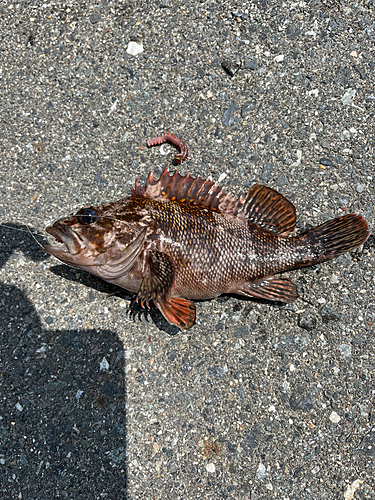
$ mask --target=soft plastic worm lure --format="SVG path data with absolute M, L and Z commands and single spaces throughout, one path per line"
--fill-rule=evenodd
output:
M 147 146 L 150 147 L 162 144 L 166 142 L 169 142 L 180 149 L 180 153 L 175 153 L 174 160 L 179 164 L 186 160 L 188 153 L 188 149 L 187 145 L 173 134 L 169 133 L 165 133 L 164 135 L 150 140 L 147 142 Z

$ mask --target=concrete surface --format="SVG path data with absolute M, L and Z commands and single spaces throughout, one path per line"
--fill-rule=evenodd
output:
M 144 148 L 147 140 L 165 131 L 174 133 L 189 144 L 190 154 L 179 171 L 216 179 L 230 192 L 241 194 L 254 182 L 262 182 L 280 191 L 297 206 L 299 231 L 351 211 L 364 215 L 374 230 L 374 65 L 375 8 L 372 0 L 292 2 L 260 1 L 62 2 L 1 3 L 0 66 L 0 236 L 1 240 L 0 349 L 0 490 L 2 499 L 269 499 L 375 499 L 374 325 L 375 321 L 374 236 L 359 250 L 317 267 L 289 273 L 302 295 L 295 304 L 284 306 L 228 297 L 197 304 L 198 324 L 187 333 L 168 326 L 155 308 L 146 314 L 137 307 L 132 295 L 62 265 L 47 255 L 27 231 L 30 224 L 40 244 L 46 243 L 45 226 L 81 207 L 126 196 L 137 175 L 143 180 L 151 168 L 158 174 L 167 166 L 173 170 L 173 146 Z M 126 51 L 132 46 L 142 51 L 133 56 Z

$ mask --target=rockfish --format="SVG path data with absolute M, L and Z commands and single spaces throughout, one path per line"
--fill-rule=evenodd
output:
M 136 293 L 143 306 L 152 300 L 167 320 L 182 329 L 188 329 L 195 324 L 196 309 L 192 300 L 210 299 L 228 293 L 288 303 L 294 301 L 298 296 L 295 284 L 290 279 L 274 276 L 280 272 L 321 263 L 356 248 L 365 242 L 369 235 L 368 225 L 362 216 L 352 214 L 339 217 L 297 236 L 290 236 L 295 229 L 296 213 L 294 205 L 273 189 L 259 184 L 254 184 L 245 195 L 239 198 L 232 197 L 222 190 L 217 183 L 189 175 L 181 176 L 177 171 L 171 176 L 166 169 L 157 181 L 151 171 L 143 188 L 137 180 L 130 196 L 102 206 L 81 208 L 76 215 L 61 219 L 45 230 L 57 239 L 56 244 L 44 247 L 46 251 L 64 263 L 86 271 L 106 281 Z

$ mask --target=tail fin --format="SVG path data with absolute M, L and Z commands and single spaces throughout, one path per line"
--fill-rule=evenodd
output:
M 309 231 L 301 236 L 302 241 L 314 247 L 314 259 L 308 263 L 304 261 L 304 265 L 309 265 L 325 261 L 336 257 L 346 252 L 354 250 L 366 241 L 369 235 L 369 230 L 367 222 L 361 215 L 349 214 L 344 216 L 331 220 Z

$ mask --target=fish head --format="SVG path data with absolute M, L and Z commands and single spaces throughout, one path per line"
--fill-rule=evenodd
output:
M 142 220 L 142 216 L 131 211 L 121 210 L 117 204 L 111 204 L 106 206 L 81 208 L 75 215 L 57 220 L 53 225 L 46 228 L 47 232 L 55 238 L 55 243 L 44 247 L 45 251 L 64 263 L 87 271 L 108 281 L 113 281 L 125 275 L 131 269 L 142 250 L 148 227 L 147 223 Z

